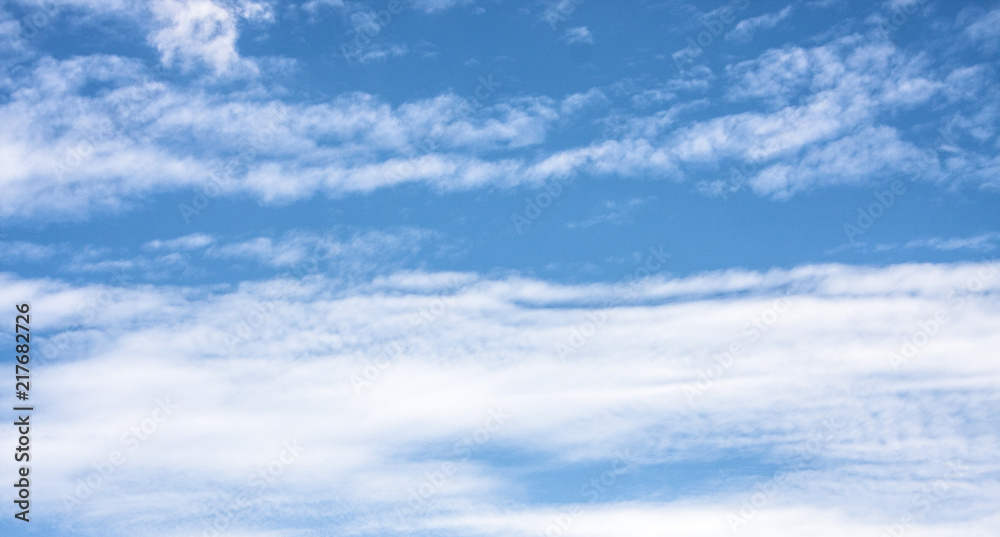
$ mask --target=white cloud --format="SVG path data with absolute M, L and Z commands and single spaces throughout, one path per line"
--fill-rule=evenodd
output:
M 973 8 L 968 9 L 963 12 L 963 18 L 973 20 L 964 29 L 964 34 L 973 42 L 980 45 L 986 50 L 990 52 L 995 51 L 1000 44 L 1000 7 L 997 7 L 985 13 L 981 13 L 980 10 Z
M 13 88 L 13 83 L 11 70 L 21 62 L 29 60 L 38 53 L 30 45 L 30 41 L 23 33 L 22 21 L 6 11 L 5 6 L 0 6 L 0 78 L 0 88 Z M 48 11 L 37 8 L 30 14 L 40 13 L 46 16 Z M 32 26 L 28 31 L 33 34 L 41 31 L 36 27 Z
M 260 19 L 269 19 L 273 17 L 267 4 L 244 1 L 237 5 L 238 12 L 211 0 L 155 0 L 149 6 L 160 27 L 149 35 L 150 43 L 160 51 L 162 63 L 169 66 L 178 64 L 185 69 L 190 69 L 196 62 L 206 64 L 217 75 L 224 75 L 245 73 L 256 74 L 257 68 L 253 62 L 241 58 L 236 49 L 236 41 L 238 37 L 237 23 L 239 18 Z
M 633 214 L 649 201 L 649 199 L 639 198 L 632 198 L 623 202 L 616 202 L 611 200 L 603 201 L 602 206 L 603 212 L 592 217 L 579 221 L 573 221 L 566 224 L 566 227 L 573 229 L 585 229 L 600 224 L 621 224 L 630 221 Z
M 546 0 L 544 8 L 540 14 L 540 19 L 554 28 L 561 22 L 568 21 L 583 2 L 585 0 Z
M 323 10 L 328 9 L 345 9 L 348 5 L 342 0 L 309 0 L 301 5 L 302 9 L 310 15 L 310 21 L 315 22 L 319 19 Z
M 154 250 L 164 250 L 181 251 L 202 249 L 216 241 L 213 237 L 202 233 L 195 233 L 169 240 L 154 240 L 147 243 L 144 247 Z
M 414 8 L 428 13 L 432 13 L 449 9 L 460 6 L 470 5 L 476 1 L 474 0 L 411 0 Z
M 976 251 L 991 251 L 997 248 L 1000 238 L 1000 232 L 990 232 L 971 237 L 959 238 L 935 238 L 915 240 L 907 243 L 904 248 L 930 248 L 938 250 L 947 251 L 966 249 Z
M 585 109 L 608 103 L 609 99 L 604 92 L 596 88 L 592 88 L 584 93 L 576 93 L 568 96 L 562 99 L 559 109 L 562 115 L 570 115 Z
M 872 36 L 850 35 L 810 48 L 785 46 L 727 67 L 726 98 L 742 107 L 735 112 L 713 116 L 709 101 L 690 101 L 661 110 L 685 92 L 707 90 L 715 78 L 707 66 L 691 68 L 663 83 L 631 84 L 631 105 L 649 115 L 632 115 L 617 129 L 581 146 L 553 144 L 532 152 L 523 149 L 556 140 L 553 130 L 575 128 L 573 115 L 608 98 L 599 87 L 558 100 L 544 96 L 501 97 L 492 93 L 465 97 L 451 93 L 393 105 L 367 93 L 344 93 L 327 102 L 295 103 L 279 100 L 264 90 L 230 96 L 196 89 L 181 91 L 145 74 L 140 62 L 110 55 L 40 60 L 18 80 L 22 89 L 0 106 L 0 120 L 11 127 L 0 134 L 0 154 L 6 163 L 0 177 L 7 194 L 0 202 L 0 215 L 34 214 L 63 219 L 85 218 L 91 211 L 124 211 L 153 193 L 191 189 L 193 196 L 205 187 L 221 197 L 247 193 L 268 203 L 285 203 L 313 195 L 366 191 L 414 181 L 442 190 L 535 184 L 561 174 L 604 174 L 626 177 L 644 173 L 681 181 L 734 160 L 771 171 L 755 179 L 759 193 L 792 193 L 816 187 L 862 183 L 864 170 L 889 173 L 917 150 L 895 127 L 897 112 L 924 107 L 943 94 L 956 107 L 973 100 L 989 101 L 988 66 L 955 67 L 939 73 L 926 55 L 914 54 Z M 178 43 L 171 53 L 224 70 L 242 61 L 229 45 L 241 13 L 260 19 L 270 12 L 245 5 L 183 4 L 162 3 L 164 20 L 182 33 L 197 26 L 198 16 L 209 17 L 216 29 L 202 52 Z M 995 155 L 970 149 L 952 154 L 926 169 L 925 178 L 997 188 Z M 996 134 L 996 108 L 988 105 L 972 113 L 951 115 L 949 125 L 985 144 Z M 893 144 L 885 155 L 862 151 L 853 141 L 866 133 Z M 404 52 L 394 44 L 368 49 L 372 60 Z M 845 176 L 803 167 L 813 162 L 836 162 Z M 111 87 L 106 93 L 85 93 L 84 88 L 96 81 Z M 783 175 L 795 171 L 794 189 Z M 684 117 L 706 111 L 694 120 Z
M 416 229 L 404 229 L 394 232 L 372 231 L 354 234 L 346 239 L 341 239 L 334 235 L 319 235 L 307 233 L 289 233 L 279 239 L 260 237 L 238 242 L 227 242 L 211 248 L 206 253 L 211 257 L 234 259 L 248 259 L 273 267 L 289 267 L 311 265 L 326 266 L 333 262 L 338 264 L 339 272 L 357 271 L 363 267 L 372 268 L 377 266 L 383 272 L 409 255 L 417 253 L 434 235 L 431 231 Z
M 594 40 L 592 34 L 586 26 L 582 26 L 580 27 L 568 28 L 563 34 L 562 39 L 569 44 L 585 44 L 590 45 L 594 44 Z
M 875 127 L 823 144 L 818 144 L 808 148 L 800 158 L 789 163 L 776 164 L 767 167 L 749 180 L 749 186 L 757 193 L 778 198 L 786 198 L 799 191 L 829 184 L 864 184 L 882 177 L 891 176 L 912 168 L 923 161 L 926 155 L 915 147 L 900 140 L 896 131 L 886 127 Z
M 0 241 L 0 252 L 4 257 L 3 261 L 8 262 L 16 262 L 20 261 L 35 262 L 45 260 L 50 258 L 65 250 L 65 246 L 38 244 L 25 241 Z
M 588 147 L 563 150 L 531 166 L 533 175 L 588 173 L 627 175 L 646 173 L 683 180 L 695 170 L 717 170 L 729 160 L 756 170 L 726 189 L 741 188 L 748 180 L 756 193 L 781 198 L 812 188 L 847 184 L 860 185 L 879 177 L 895 175 L 924 180 L 940 181 L 945 177 L 991 185 L 991 180 L 973 170 L 992 169 L 985 156 L 966 155 L 963 160 L 951 160 L 949 169 L 930 148 L 922 149 L 903 137 L 894 126 L 879 121 L 903 109 L 923 106 L 958 83 L 958 78 L 944 82 L 931 75 L 925 58 L 908 55 L 891 44 L 854 34 L 811 49 L 787 47 L 767 51 L 756 59 L 727 67 L 731 80 L 727 98 L 736 101 L 760 101 L 765 107 L 697 121 L 678 121 L 687 111 L 700 109 L 696 100 L 629 121 L 619 140 L 595 142 Z M 687 78 L 682 78 L 633 96 L 634 105 L 645 107 L 674 98 Z M 864 146 L 868 143 L 886 144 L 878 149 Z
M 288 104 L 273 100 L 232 100 L 195 91 L 180 92 L 146 77 L 136 62 L 100 56 L 40 62 L 27 81 L 36 91 L 24 91 L 0 107 L 0 118 L 11 127 L 0 134 L 0 152 L 7 163 L 0 175 L 8 194 L 0 204 L 0 214 L 17 214 L 29 210 L 65 218 L 81 217 L 93 210 L 120 209 L 151 191 L 189 187 L 215 187 L 215 196 L 250 191 L 269 201 L 296 199 L 319 191 L 334 194 L 350 191 L 362 191 L 407 181 L 425 181 L 443 189 L 470 188 L 489 183 L 517 183 L 515 161 L 477 159 L 477 153 L 539 144 L 558 117 L 555 102 L 540 97 L 503 101 L 476 101 L 453 94 L 391 106 L 368 94 L 347 94 L 325 104 Z M 96 79 L 114 86 L 108 93 L 87 97 L 77 94 L 87 82 Z M 177 139 L 191 140 L 191 146 L 177 145 Z M 20 203 L 29 197 L 38 203 Z
M 301 276 L 306 271 L 321 271 L 352 279 L 395 271 L 409 262 L 419 253 L 435 257 L 440 237 L 433 231 L 414 228 L 402 228 L 388 231 L 356 231 L 340 229 L 323 234 L 295 231 L 278 237 L 226 238 L 197 233 L 168 240 L 152 240 L 143 245 L 144 253 L 123 258 L 110 249 L 100 249 L 88 246 L 74 256 L 60 256 L 69 250 L 65 245 L 40 245 L 12 242 L 0 243 L 22 258 L 31 261 L 46 259 L 59 270 L 74 273 L 112 273 L 129 280 L 159 280 L 176 277 L 220 275 L 219 260 L 224 260 L 226 271 L 234 265 L 243 268 L 249 266 L 277 273 Z
M 602 308 L 622 293 L 621 285 L 561 285 L 521 278 L 490 280 L 471 275 L 406 273 L 351 285 L 313 273 L 303 278 L 244 283 L 230 288 L 83 286 L 0 274 L 0 301 L 30 300 L 48 337 L 37 353 L 46 377 L 37 404 L 47 409 L 47 426 L 37 431 L 38 467 L 48 485 L 34 492 L 40 509 L 63 513 L 63 499 L 114 449 L 125 451 L 120 438 L 168 397 L 178 408 L 72 516 L 85 529 L 113 517 L 122 533 L 154 521 L 168 534 L 190 533 L 226 503 L 217 490 L 236 491 L 294 438 L 303 452 L 262 494 L 257 505 L 295 503 L 298 520 L 360 532 L 438 530 L 449 534 L 540 533 L 555 512 L 583 507 L 573 531 L 586 535 L 614 535 L 628 519 L 635 534 L 663 530 L 655 521 L 668 512 L 689 535 L 716 535 L 697 521 L 712 520 L 729 534 L 724 517 L 754 492 L 754 478 L 706 481 L 696 500 L 625 503 L 604 496 L 596 504 L 570 500 L 548 509 L 524 508 L 521 476 L 531 475 L 535 453 L 549 469 L 610 461 L 615 451 L 627 451 L 634 473 L 741 451 L 784 462 L 810 443 L 825 420 L 836 424 L 807 465 L 782 467 L 783 485 L 744 529 L 751 535 L 824 527 L 832 536 L 842 529 L 878 527 L 904 513 L 915 491 L 938 478 L 949 460 L 959 460 L 970 469 L 950 490 L 958 511 L 914 522 L 914 534 L 934 535 L 987 523 L 996 510 L 982 501 L 998 489 L 995 456 L 1000 438 L 989 420 L 990 395 L 998 389 L 996 359 L 1000 266 L 995 263 L 864 268 L 827 265 L 761 272 L 733 271 L 637 282 L 638 306 Z M 489 437 L 487 449 L 524 454 L 497 467 L 487 458 L 460 459 L 451 447 L 478 429 L 498 405 L 508 417 Z M 391 516 L 430 473 L 458 457 L 462 469 L 437 490 L 424 510 L 402 520 Z M 948 318 L 895 368 L 888 359 L 940 312 Z M 734 343 L 743 345 L 729 367 L 720 370 L 716 358 Z M 579 342 L 572 334 L 596 314 L 602 321 Z M 247 509 L 236 529 L 257 524 L 264 512 Z M 560 343 L 576 347 L 566 359 L 560 359 Z M 782 296 L 790 300 L 782 314 L 773 311 Z M 689 402 L 686 386 L 705 388 Z
M 369 45 L 360 50 L 358 54 L 350 56 L 350 60 L 361 64 L 365 64 L 380 61 L 384 61 L 392 57 L 397 57 L 404 56 L 409 53 L 408 47 L 404 44 L 387 44 L 375 42 Z
M 791 14 L 793 6 L 789 5 L 777 12 L 746 19 L 739 22 L 736 27 L 725 35 L 725 39 L 745 43 L 751 41 L 755 32 L 772 28 L 785 19 Z
M 259 70 L 255 61 L 240 57 L 236 47 L 240 22 L 269 23 L 275 21 L 270 3 L 250 0 L 153 0 L 147 3 L 131 0 L 105 1 L 85 0 L 65 0 L 57 3 L 48 3 L 40 9 L 48 10 L 50 18 L 68 8 L 84 11 L 85 15 L 109 16 L 128 21 L 147 33 L 147 42 L 160 53 L 161 62 L 167 66 L 176 66 L 184 70 L 191 70 L 197 67 L 207 67 L 214 76 L 244 76 L 257 74 Z M 30 8 L 39 3 L 28 0 L 20 0 Z

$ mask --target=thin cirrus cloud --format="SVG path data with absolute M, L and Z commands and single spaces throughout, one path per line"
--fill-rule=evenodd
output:
M 399 267 L 426 250 L 433 253 L 441 241 L 440 233 L 418 228 L 405 228 L 393 230 L 339 231 L 324 233 L 292 231 L 277 237 L 259 236 L 248 238 L 223 238 L 200 233 L 195 233 L 171 239 L 150 241 L 143 245 L 138 255 L 118 256 L 107 248 L 86 247 L 71 256 L 69 245 L 51 245 L 30 243 L 25 241 L 0 243 L 29 262 L 47 260 L 61 272 L 80 274 L 106 274 L 132 282 L 181 276 L 222 276 L 235 265 L 279 272 L 300 277 L 319 268 L 346 276 L 372 275 Z
M 632 198 L 623 202 L 617 202 L 609 200 L 602 203 L 602 212 L 584 220 L 568 222 L 565 226 L 572 229 L 586 229 L 596 225 L 605 224 L 621 224 L 629 221 L 630 217 L 644 205 L 651 201 L 650 199 Z
M 993 232 L 979 235 L 973 237 L 957 238 L 939 238 L 921 239 L 908 242 L 902 247 L 907 248 L 928 248 L 945 251 L 966 249 L 976 251 L 991 251 L 997 248 L 998 243 L 1000 243 L 1000 232 Z
M 748 42 L 752 39 L 755 32 L 774 28 L 777 24 L 786 19 L 791 15 L 793 7 L 789 5 L 776 12 L 746 19 L 741 21 L 730 31 L 726 33 L 725 39 L 744 43 Z

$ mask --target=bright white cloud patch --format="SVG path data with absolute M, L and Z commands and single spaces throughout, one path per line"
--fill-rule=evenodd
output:
M 162 60 L 166 65 L 179 64 L 187 69 L 194 62 L 204 62 L 217 76 L 240 71 L 254 72 L 256 68 L 252 63 L 241 59 L 236 49 L 236 40 L 238 36 L 237 23 L 240 17 L 249 19 L 272 18 L 269 5 L 244 1 L 230 8 L 209 0 L 156 0 L 150 4 L 150 8 L 160 28 L 150 35 L 151 42 L 161 54 Z

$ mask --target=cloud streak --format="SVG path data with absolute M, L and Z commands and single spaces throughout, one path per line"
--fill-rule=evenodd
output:
M 615 451 L 630 450 L 630 465 L 650 471 L 672 464 L 725 459 L 738 451 L 783 471 L 782 491 L 747 524 L 749 534 L 796 531 L 828 519 L 833 531 L 874 527 L 906 507 L 914 490 L 953 460 L 970 469 L 956 484 L 951 502 L 980 497 L 974 490 L 995 489 L 993 454 L 1000 439 L 984 420 L 999 376 L 988 350 L 998 343 L 994 329 L 1000 276 L 997 264 L 901 265 L 879 269 L 824 265 L 763 273 L 732 271 L 640 282 L 638 301 L 614 308 L 613 316 L 567 362 L 558 358 L 552 347 L 617 292 L 612 285 L 565 286 L 540 281 L 410 273 L 347 286 L 322 276 L 245 283 L 227 290 L 191 287 L 107 288 L 4 276 L 5 299 L 32 294 L 34 310 L 47 312 L 40 329 L 68 342 L 44 368 L 49 394 L 37 403 L 48 411 L 38 442 L 47 487 L 38 498 L 54 512 L 132 426 L 167 396 L 178 407 L 169 419 L 78 511 L 81 532 L 99 531 L 100 520 L 113 515 L 124 532 L 157 521 L 168 535 L 200 530 L 201 509 L 217 509 L 224 500 L 206 491 L 232 490 L 281 451 L 281 440 L 297 439 L 303 454 L 261 493 L 260 504 L 293 502 L 304 519 L 358 533 L 433 530 L 457 535 L 536 534 L 573 501 L 552 507 L 529 507 L 532 497 L 509 473 L 531 476 L 537 459 L 550 469 L 610 461 Z M 702 502 L 642 499 L 622 481 L 620 494 L 585 507 L 573 531 L 585 535 L 610 535 L 627 518 L 641 535 L 661 517 L 691 521 L 687 535 L 720 534 L 695 522 L 713 519 L 719 529 L 753 487 L 753 477 L 734 472 L 724 479 L 704 481 Z M 377 513 L 406 505 L 426 474 L 455 456 L 451 446 L 476 430 L 497 406 L 508 416 L 503 427 L 413 515 L 389 523 Z M 729 370 L 693 401 L 683 392 L 714 359 L 726 334 L 746 347 Z M 951 517 L 930 513 L 916 524 L 929 535 L 985 526 L 994 512 L 975 502 Z M 940 309 L 951 321 L 920 347 L 897 371 L 887 357 Z M 843 425 L 805 465 L 785 463 L 826 419 Z M 764 332 L 751 327 L 779 296 L 793 297 L 787 311 Z M 357 392 L 350 381 L 375 364 L 382 365 L 379 377 Z M 73 306 L 103 292 L 111 297 L 83 318 Z M 251 510 L 237 526 L 252 525 L 267 512 Z M 400 351 L 388 359 L 379 346 L 396 341 Z M 491 506 L 501 497 L 515 500 L 501 511 Z M 517 453 L 524 466 L 494 456 Z M 420 311 L 436 311 L 432 322 L 421 322 Z M 853 483 L 872 488 L 848 493 Z

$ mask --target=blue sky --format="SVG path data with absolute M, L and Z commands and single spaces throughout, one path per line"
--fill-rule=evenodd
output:
M 928 0 L 731 2 L 552 0 L 310 0 L 11 0 L 0 7 L 0 295 L 7 304 L 31 301 L 38 329 L 37 404 L 35 522 L 0 522 L 4 532 L 44 535 L 661 535 L 665 528 L 678 535 L 999 535 L 996 418 L 1000 217 L 999 3 Z M 100 474 L 114 452 L 124 457 Z

